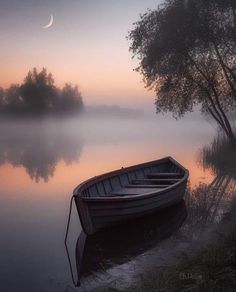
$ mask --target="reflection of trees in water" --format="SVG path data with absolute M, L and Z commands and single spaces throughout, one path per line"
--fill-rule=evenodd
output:
M 236 148 L 234 144 L 228 142 L 227 138 L 219 134 L 213 141 L 210 145 L 203 147 L 199 154 L 199 160 L 203 167 L 207 169 L 211 169 L 215 175 L 221 175 L 226 174 L 231 176 L 232 177 L 236 177 Z
M 199 236 L 206 228 L 208 226 L 220 221 L 224 213 L 227 212 L 231 204 L 232 198 L 236 192 L 236 183 L 235 179 L 236 169 L 236 150 L 234 146 L 227 141 L 228 140 L 219 134 L 210 145 L 204 147 L 199 153 L 198 160 L 204 168 L 210 169 L 215 175 L 214 179 L 209 185 L 201 183 L 193 189 L 189 189 L 187 194 L 188 210 L 189 217 L 185 226 L 193 236 Z
M 188 190 L 186 197 L 187 204 L 188 208 L 188 219 L 185 226 L 189 231 L 189 236 L 191 233 L 193 237 L 198 236 L 208 227 L 220 221 L 224 213 L 228 208 L 232 197 L 235 193 L 236 185 L 234 180 L 230 176 L 224 175 L 226 176 L 217 176 L 210 185 L 201 183 L 198 186 L 191 190 Z
M 9 163 L 14 166 L 23 166 L 32 179 L 37 182 L 41 179 L 48 181 L 50 177 L 53 177 L 57 164 L 62 160 L 67 164 L 77 161 L 81 153 L 83 145 L 81 138 L 79 138 L 77 133 L 75 134 L 71 131 L 58 127 L 48 127 L 44 125 L 23 126 L 11 125 L 12 126 L 0 127 L 0 164 Z

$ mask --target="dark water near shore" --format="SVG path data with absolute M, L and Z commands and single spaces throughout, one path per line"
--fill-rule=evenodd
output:
M 226 173 L 218 175 L 210 168 L 204 168 L 200 162 L 201 149 L 212 141 L 216 133 L 216 129 L 203 119 L 193 120 L 187 118 L 179 122 L 161 117 L 160 118 L 133 120 L 82 120 L 27 122 L 2 123 L 0 129 L 0 291 L 8 292 L 21 291 L 74 291 L 64 243 L 64 239 L 70 198 L 74 187 L 87 178 L 111 170 L 171 155 L 190 170 L 189 188 L 185 201 L 158 214 L 132 223 L 128 226 L 100 233 L 86 239 L 84 251 L 81 244 L 84 238 L 77 240 L 82 230 L 75 208 L 73 214 L 68 247 L 76 279 L 76 261 L 81 273 L 82 290 L 108 283 L 113 286 L 118 287 L 136 278 L 141 271 L 150 268 L 154 260 L 159 265 L 167 265 L 175 251 L 184 249 L 187 243 L 206 234 L 230 207 L 231 201 L 234 196 L 234 178 Z

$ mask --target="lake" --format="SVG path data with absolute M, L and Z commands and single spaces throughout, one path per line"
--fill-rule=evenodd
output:
M 78 291 L 93 289 L 105 284 L 121 287 L 136 279 L 140 273 L 152 265 L 153 259 L 161 265 L 166 265 L 174 259 L 176 253 L 186 248 L 186 244 L 212 228 L 229 208 L 234 194 L 233 187 L 235 182 L 225 177 L 217 177 L 213 170 L 201 165 L 201 151 L 203 147 L 210 144 L 216 134 L 216 129 L 213 123 L 195 115 L 192 119 L 190 115 L 179 121 L 163 116 L 134 119 L 99 119 L 87 118 L 63 120 L 11 122 L 0 123 L 0 228 L 1 232 L 0 243 L 0 290 L 5 292 L 24 291 L 77 291 L 73 286 L 64 240 L 71 196 L 74 188 L 82 181 L 93 176 L 116 169 L 168 156 L 172 156 L 190 171 L 189 188 L 185 202 L 128 226 L 88 238 L 84 251 L 83 267 L 81 267 L 81 287 Z M 78 246 L 77 239 L 81 231 L 81 226 L 75 208 L 73 208 L 68 247 L 74 274 L 76 279 L 76 260 L 78 264 Z M 205 211 L 209 216 L 203 220 L 197 220 L 197 210 L 201 209 L 204 201 Z M 212 194 L 205 189 L 211 183 L 217 191 Z M 211 200 L 205 198 L 208 192 Z M 101 248 L 103 248 L 103 253 L 101 258 Z

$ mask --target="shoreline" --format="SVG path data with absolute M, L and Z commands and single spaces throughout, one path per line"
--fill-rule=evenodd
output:
M 99 290 L 103 292 L 116 291 L 139 292 L 173 292 L 192 291 L 196 292 L 205 291 L 214 291 L 231 292 L 235 291 L 236 279 L 236 200 L 234 200 L 230 211 L 224 215 L 221 221 L 211 233 L 212 236 L 210 241 L 204 246 L 199 245 L 202 240 L 195 242 L 193 249 L 189 248 L 182 254 L 176 265 L 172 265 L 165 267 L 154 267 L 149 271 L 140 276 L 139 282 L 124 290 L 117 289 L 113 287 L 107 287 Z

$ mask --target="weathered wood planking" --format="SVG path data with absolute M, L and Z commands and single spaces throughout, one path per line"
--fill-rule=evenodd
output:
M 83 229 L 87 234 L 91 234 L 102 228 L 146 215 L 177 203 L 183 199 L 189 174 L 187 170 L 171 157 L 166 158 L 121 169 L 92 178 L 82 183 L 74 190 L 74 194 L 77 208 Z

